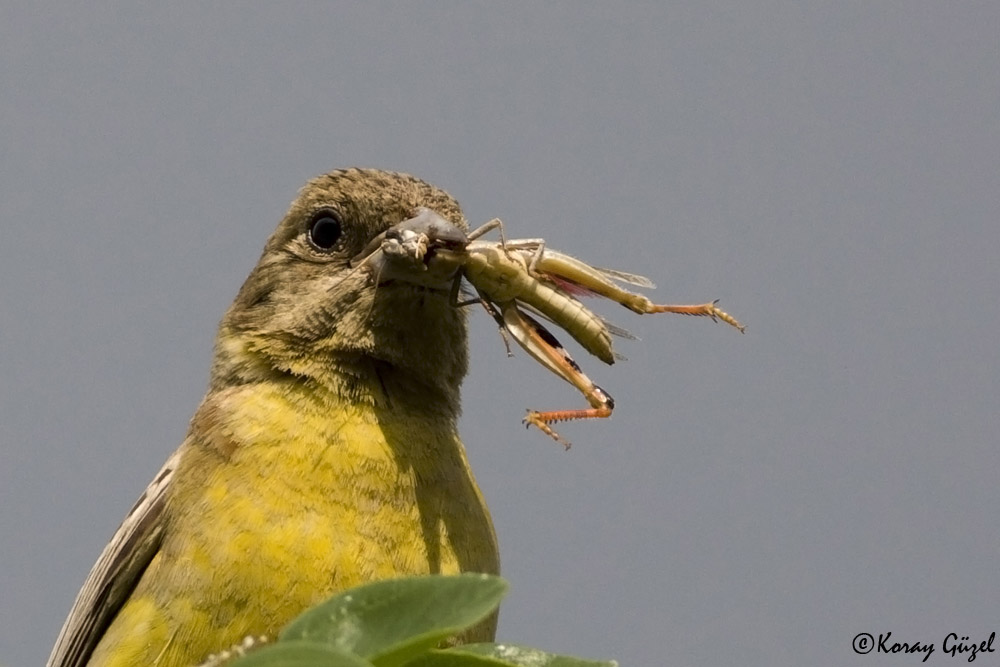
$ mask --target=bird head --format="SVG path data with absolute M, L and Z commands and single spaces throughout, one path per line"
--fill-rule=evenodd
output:
M 351 263 L 386 232 L 429 209 L 462 231 L 468 227 L 457 201 L 439 188 L 406 174 L 369 169 L 347 169 L 330 172 L 307 183 L 265 246 L 262 255 L 220 325 L 212 380 L 213 386 L 242 383 L 282 375 L 329 385 L 342 392 L 346 378 L 375 369 L 381 374 L 401 374 L 431 390 L 453 392 L 454 403 L 468 364 L 466 323 L 463 312 L 449 304 L 449 281 L 442 278 L 431 282 L 417 269 L 409 275 L 406 266 L 377 273 Z

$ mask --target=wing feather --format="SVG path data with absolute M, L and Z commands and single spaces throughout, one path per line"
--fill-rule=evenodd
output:
M 167 492 L 180 457 L 179 449 L 167 461 L 128 514 L 94 565 L 77 597 L 47 662 L 47 667 L 85 667 L 98 643 L 162 544 L 164 510 Z

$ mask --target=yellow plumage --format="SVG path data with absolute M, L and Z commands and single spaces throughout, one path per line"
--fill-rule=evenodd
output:
M 147 490 L 91 573 L 50 658 L 49 665 L 191 665 L 249 635 L 273 635 L 302 610 L 338 591 L 366 582 L 408 573 L 499 572 L 497 549 L 489 514 L 473 478 L 456 430 L 460 383 L 468 365 L 464 316 L 448 303 L 448 286 L 396 279 L 381 283 L 348 263 L 374 236 L 426 206 L 465 226 L 458 204 L 443 191 L 409 176 L 372 170 L 343 170 L 320 177 L 306 186 L 265 248 L 264 254 L 220 326 L 209 391 L 193 418 L 188 437 Z M 495 617 L 469 634 L 473 640 L 492 639 Z

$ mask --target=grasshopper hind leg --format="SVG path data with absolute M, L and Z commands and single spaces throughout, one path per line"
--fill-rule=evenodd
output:
M 715 321 L 720 320 L 738 329 L 741 333 L 745 333 L 746 327 L 733 317 L 726 312 L 717 307 L 718 299 L 708 303 L 696 305 L 664 305 L 650 304 L 645 310 L 639 312 L 650 313 L 674 313 L 695 316 L 705 316 L 710 317 Z
M 501 312 L 500 322 L 522 348 L 537 361 L 581 392 L 590 404 L 589 408 L 549 411 L 528 410 L 523 421 L 527 427 L 533 425 L 569 450 L 570 443 L 556 433 L 551 424 L 556 422 L 583 419 L 610 418 L 614 408 L 614 400 L 607 392 L 591 381 L 554 336 L 536 320 L 518 309 L 514 302 L 497 304 Z
M 607 418 L 611 416 L 614 408 L 614 399 L 597 385 L 593 385 L 587 396 L 592 405 L 596 402 L 600 406 L 587 409 L 578 409 L 541 412 L 529 409 L 526 415 L 522 420 L 526 427 L 534 426 L 550 437 L 564 446 L 567 450 L 571 447 L 571 443 L 558 434 L 550 425 L 555 422 L 582 419 Z

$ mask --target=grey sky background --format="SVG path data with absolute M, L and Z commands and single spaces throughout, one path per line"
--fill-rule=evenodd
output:
M 372 166 L 410 172 L 455 194 L 472 223 L 502 216 L 511 236 L 544 236 L 554 248 L 654 278 L 661 303 L 715 299 L 750 326 L 745 337 L 722 324 L 677 316 L 636 316 L 619 307 L 599 309 L 643 339 L 617 346 L 630 360 L 608 367 L 572 347 L 586 371 L 618 400 L 612 421 L 564 425 L 570 452 L 519 424 L 524 409 L 582 406 L 574 391 L 522 354 L 509 361 L 491 320 L 473 311 L 473 368 L 464 387 L 463 437 L 499 532 L 504 573 L 513 587 L 501 610 L 500 638 L 572 654 L 619 659 L 621 664 L 910 665 L 920 657 L 855 655 L 851 639 L 861 631 L 938 646 L 926 664 L 959 664 L 939 646 L 952 630 L 979 642 L 1000 629 L 998 583 L 1000 300 L 1000 4 L 912 2 L 697 2 L 668 7 L 566 3 L 549 5 L 177 3 L 151 8 L 35 5 L 0 9 L 0 577 L 0 664 L 41 665 L 87 572 L 131 504 L 181 438 L 206 385 L 215 326 L 299 187 L 309 178 L 338 166 Z

